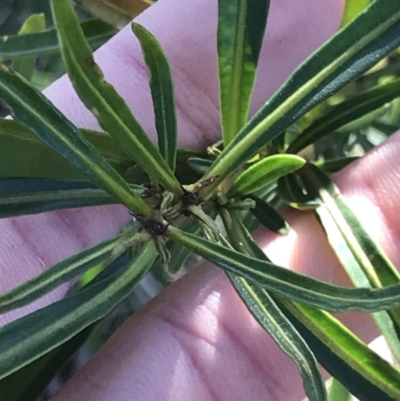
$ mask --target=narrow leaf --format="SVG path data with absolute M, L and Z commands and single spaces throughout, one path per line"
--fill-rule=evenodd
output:
M 98 120 L 103 129 L 109 133 L 114 139 L 135 162 L 155 180 L 175 194 L 182 195 L 182 188 L 167 163 L 163 158 L 154 144 L 132 114 L 128 106 L 112 85 L 104 81 L 103 73 L 94 61 L 92 52 L 84 36 L 73 8 L 69 0 L 55 0 L 51 2 L 54 21 L 56 26 L 62 54 L 65 66 L 74 87 L 82 101 L 91 111 Z
M 212 165 L 212 161 L 207 159 L 192 157 L 194 158 L 188 158 L 187 163 L 191 169 L 200 174 L 205 174 L 211 166 Z
M 379 289 L 361 288 L 348 288 L 329 284 L 275 265 L 269 262 L 259 260 L 198 237 L 170 226 L 167 232 L 167 237 L 188 247 L 204 258 L 227 271 L 238 275 L 263 288 L 283 295 L 291 299 L 299 301 L 321 309 L 329 310 L 334 312 L 356 310 L 371 312 L 389 308 L 400 301 L 400 284 Z
M 250 158 L 260 147 L 265 145 L 291 126 L 308 111 L 335 93 L 352 80 L 362 74 L 397 47 L 400 43 L 400 10 L 396 1 L 390 0 L 374 0 L 367 10 L 345 27 L 303 63 L 292 75 L 275 95 L 264 105 L 226 148 L 216 160 L 206 176 L 200 180 L 218 176 L 217 180 L 210 186 L 204 189 L 203 195 L 208 195 L 229 175 Z
M 65 342 L 84 329 L 107 314 L 131 292 L 135 285 L 146 273 L 156 257 L 154 242 L 150 241 L 142 247 L 136 258 L 130 264 L 124 272 L 114 274 L 97 283 L 85 288 L 77 293 L 1 327 L 0 332 L 0 379 L 4 378 Z
M 128 246 L 133 244 L 133 232 L 129 231 L 92 247 L 86 249 L 60 262 L 45 270 L 40 274 L 7 292 L 0 295 L 0 313 L 4 313 L 10 310 L 22 307 L 30 303 L 61 285 L 62 284 L 83 273 L 94 266 L 105 261 L 109 263 L 118 257 Z
M 326 400 L 326 392 L 323 380 L 314 356 L 304 340 L 291 323 L 282 312 L 267 291 L 264 291 L 251 284 L 245 279 L 228 273 L 228 277 L 246 305 L 260 325 L 268 332 L 277 344 L 296 364 L 303 379 L 303 383 L 306 394 L 310 401 L 322 401 Z
M 150 0 L 132 0 L 128 1 L 124 0 L 75 0 L 78 4 L 91 14 L 117 28 L 120 29 L 127 25 L 131 20 L 149 7 L 153 2 Z
M 95 322 L 66 342 L 39 358 L 10 375 L 0 380 L 0 393 L 5 401 L 37 401 L 40 396 L 60 369 L 65 365 L 84 343 L 93 331 L 96 324 Z
M 382 401 L 391 401 L 400 399 L 400 372 L 374 352 L 335 318 L 327 312 L 299 303 L 295 303 L 279 296 L 279 304 L 287 308 L 291 321 L 317 356 L 319 361 L 327 371 L 343 383 L 358 400 L 365 401 L 377 400 Z
M 359 14 L 367 7 L 371 0 L 345 0 L 345 8 L 343 16 L 341 25 L 343 26 L 347 24 L 352 20 Z
M 300 168 L 305 164 L 305 160 L 301 157 L 290 155 L 274 155 L 265 158 L 254 164 L 245 170 L 235 181 L 227 195 L 231 197 L 248 195 L 265 187 L 271 184 L 277 180 L 282 176 L 290 173 Z
M 255 207 L 250 210 L 261 224 L 268 229 L 274 232 L 281 234 L 287 234 L 290 228 L 289 225 L 282 215 L 275 210 L 271 205 L 257 196 L 251 195 L 250 197 L 255 203 Z
M 268 15 L 270 1 L 240 0 L 218 0 L 218 28 L 217 39 L 220 86 L 221 120 L 224 145 L 228 145 L 246 123 L 256 74 L 257 66 Z
M 306 187 L 314 186 L 317 190 L 323 203 L 315 210 L 327 234 L 330 244 L 355 285 L 380 288 L 384 285 L 392 285 L 400 282 L 400 275 L 378 244 L 373 240 L 349 207 L 332 181 L 316 168 L 308 165 L 307 170 L 304 174 L 304 182 Z M 399 340 L 400 328 L 400 310 L 397 306 L 386 312 L 375 313 L 374 318 L 396 357 L 400 360 L 400 344 Z
M 325 312 L 293 302 L 282 296 L 269 293 L 271 297 L 277 305 L 299 332 L 318 359 L 322 366 L 331 374 L 340 380 L 362 401 L 378 400 L 393 401 L 391 395 L 398 393 L 399 386 L 393 386 L 392 380 L 400 381 L 396 378 L 400 373 L 371 350 L 340 323 L 337 319 Z M 254 241 L 239 219 L 236 220 L 240 228 L 233 239 L 251 255 L 261 260 L 269 261 L 267 257 Z M 300 311 L 295 308 L 299 306 L 304 308 Z M 366 366 L 358 367 L 367 361 Z
M 0 161 L 0 178 L 26 177 L 35 178 L 83 178 L 83 175 L 60 156 L 46 146 L 27 128 L 14 120 L 6 119 L 0 119 Z M 134 165 L 132 161 L 107 133 L 84 129 L 80 131 L 83 135 L 120 174 L 126 172 L 126 170 Z
M 83 207 L 117 203 L 114 198 L 102 190 L 94 186 L 90 181 L 78 180 L 36 179 L 22 179 L 0 179 L 0 219 L 10 217 L 33 214 L 62 209 Z M 141 187 L 131 186 L 137 192 Z
M 140 42 L 145 61 L 150 73 L 150 85 L 152 96 L 158 140 L 159 151 L 168 164 L 172 171 L 175 171 L 177 148 L 177 128 L 175 98 L 171 71 L 169 63 L 157 39 L 144 27 L 133 22 L 132 29 Z
M 38 91 L 31 87 L 23 80 L 4 66 L 0 66 L 0 95 L 12 108 L 14 118 L 27 127 L 46 145 L 65 159 L 95 184 L 113 196 L 133 211 L 144 214 L 149 213 L 149 208 L 145 202 L 129 188 L 128 184 L 121 177 L 102 157 L 98 152 L 81 134 L 77 128 Z
M 0 37 L 0 57 L 4 60 L 31 57 L 40 57 L 58 53 L 59 49 L 56 30 L 54 28 L 45 31 L 27 34 L 23 35 L 7 36 Z M 89 20 L 81 23 L 80 25 L 89 44 L 92 48 L 96 48 L 100 45 L 104 43 L 114 35 L 116 31 L 106 23 L 98 20 Z
M 355 156 L 351 156 L 353 157 L 347 157 L 335 159 L 327 160 L 320 160 L 314 163 L 317 166 L 324 171 L 328 173 L 335 173 L 346 167 L 353 162 L 359 159 L 359 157 Z
M 385 84 L 380 85 L 342 102 L 325 115 L 314 122 L 308 127 L 292 142 L 287 150 L 288 153 L 296 153 L 318 140 L 340 128 L 359 119 L 369 113 L 380 108 L 394 99 L 400 96 L 400 79 L 396 79 Z
M 22 27 L 19 33 L 21 35 L 37 32 L 44 31 L 46 27 L 46 23 L 44 14 L 33 14 L 27 18 Z M 12 68 L 26 79 L 30 81 L 33 75 L 36 61 L 36 57 L 31 57 L 27 58 L 23 58 L 14 60 L 12 64 Z

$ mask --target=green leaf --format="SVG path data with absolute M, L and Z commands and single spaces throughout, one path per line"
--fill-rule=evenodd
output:
M 0 393 L 5 400 L 10 401 L 36 401 L 55 375 L 84 343 L 93 331 L 96 325 L 96 322 L 73 337 L 65 343 L 15 372 L 0 381 Z
M 133 23 L 132 28 L 140 42 L 145 61 L 150 73 L 150 85 L 152 96 L 158 140 L 159 151 L 168 164 L 172 171 L 175 171 L 177 151 L 177 128 L 175 100 L 172 76 L 169 63 L 157 39 L 145 28 L 139 24 Z
M 77 293 L 21 318 L 4 326 L 0 330 L 0 379 L 4 378 L 65 342 L 84 329 L 107 314 L 130 293 L 136 284 L 146 273 L 156 257 L 154 242 L 150 241 L 145 244 L 136 257 L 122 273 L 116 273 L 98 282 L 83 289 Z
M 322 366 L 331 374 L 343 383 L 362 401 L 379 400 L 391 401 L 394 399 L 387 394 L 398 393 L 399 386 L 392 385 L 398 382 L 399 372 L 387 363 L 364 344 L 347 329 L 336 319 L 328 313 L 291 301 L 281 295 L 269 294 L 278 306 L 299 332 L 318 359 Z M 241 220 L 237 219 L 240 230 L 236 230 L 233 239 L 239 247 L 244 249 L 249 254 L 261 260 L 269 261 L 267 257 L 254 241 L 249 232 L 245 229 Z M 362 366 L 365 360 L 367 365 L 359 369 L 360 363 Z
M 201 181 L 210 177 L 218 176 L 217 180 L 210 186 L 203 190 L 202 195 L 209 195 L 222 181 L 250 158 L 259 148 L 275 138 L 293 124 L 306 113 L 314 107 L 335 93 L 352 80 L 362 74 L 397 47 L 400 43 L 400 10 L 396 1 L 390 0 L 375 0 L 370 6 L 366 12 L 362 14 L 338 33 L 303 63 L 291 76 L 276 94 L 264 105 L 226 148 L 216 160 L 207 174 Z
M 28 129 L 14 120 L 6 119 L 0 119 L 0 161 L 0 178 L 15 178 L 20 177 L 43 178 L 83 178 L 84 176 L 59 155 L 47 147 Z M 80 130 L 82 134 L 120 174 L 125 173 L 128 168 L 134 165 L 132 161 L 107 133 L 83 129 L 84 130 Z
M 314 356 L 304 340 L 291 323 L 282 312 L 268 292 L 259 288 L 255 285 L 250 284 L 246 279 L 228 273 L 231 282 L 252 314 L 258 322 L 271 336 L 283 352 L 285 352 L 296 364 L 303 379 L 303 383 L 306 394 L 310 401 L 321 401 L 326 400 L 326 392 L 323 380 Z
M 0 219 L 14 216 L 34 214 L 55 210 L 118 203 L 114 198 L 102 190 L 96 187 L 88 181 L 78 180 L 36 179 L 0 179 Z M 136 191 L 143 189 L 142 187 L 130 186 Z
M 345 26 L 366 8 L 370 2 L 370 0 L 345 0 L 345 8 L 341 24 L 341 26 Z
M 46 27 L 46 23 L 44 14 L 33 14 L 27 18 L 22 27 L 19 33 L 21 35 L 37 32 L 44 31 Z M 12 68 L 26 79 L 30 81 L 33 75 L 34 70 L 36 61 L 36 57 L 30 57 L 28 58 L 23 58 L 14 60 L 12 64 Z
M 315 121 L 308 127 L 292 142 L 287 150 L 288 153 L 296 153 L 318 140 L 340 128 L 359 119 L 369 113 L 382 107 L 389 102 L 400 96 L 400 79 L 396 79 L 385 84 L 380 85 L 342 102 L 325 115 Z
M 138 213 L 147 214 L 150 210 L 146 203 L 130 189 L 128 185 L 116 171 L 106 162 L 98 152 L 81 134 L 77 128 L 38 91 L 31 87 L 27 83 L 6 67 L 0 65 L 0 96 L 12 107 L 14 118 L 27 127 L 46 145 L 65 159 L 95 184 L 113 196 L 130 209 Z
M 170 226 L 166 234 L 167 237 L 186 246 L 202 257 L 227 271 L 243 277 L 252 283 L 266 289 L 283 295 L 287 297 L 319 308 L 336 312 L 341 312 L 353 310 L 358 310 L 366 312 L 372 312 L 389 308 L 400 301 L 400 284 L 379 289 L 363 288 L 350 288 L 332 285 L 275 265 L 271 263 L 256 259 L 198 237 Z
M 81 274 L 100 263 L 106 262 L 110 263 L 120 255 L 127 247 L 135 242 L 134 232 L 132 230 L 84 250 L 60 262 L 45 270 L 40 274 L 5 293 L 0 295 L 0 313 L 4 313 L 11 310 L 24 306 L 30 303 L 56 288 L 62 284 Z
M 8 36 L 0 37 L 0 57 L 4 60 L 31 57 L 40 57 L 54 54 L 59 52 L 57 34 L 55 29 L 50 29 L 43 32 L 39 32 L 22 35 Z M 100 20 L 89 20 L 80 24 L 86 38 L 92 48 L 96 48 L 100 45 L 104 43 L 114 35 L 116 30 Z
M 271 184 L 277 180 L 282 176 L 290 173 L 300 168 L 305 164 L 305 160 L 301 157 L 290 155 L 272 155 L 261 160 L 248 168 L 237 178 L 227 194 L 229 197 L 244 196 L 259 190 Z
M 251 195 L 250 197 L 255 203 L 255 207 L 250 210 L 261 224 L 268 229 L 274 232 L 281 234 L 287 234 L 290 228 L 288 224 L 281 214 L 276 211 L 271 205 L 257 196 Z
M 217 36 L 218 58 L 220 85 L 221 119 L 224 145 L 227 146 L 247 122 L 249 107 L 255 79 L 258 61 L 266 25 L 270 2 L 269 0 L 260 1 L 254 0 L 218 0 L 218 31 Z
M 327 371 L 343 383 L 355 397 L 361 401 L 377 400 L 382 401 L 391 401 L 400 399 L 400 372 L 374 352 L 335 318 L 327 312 L 299 303 L 295 303 L 279 296 L 279 304 L 287 309 L 289 313 L 289 318 L 311 348 L 319 361 Z
M 134 161 L 156 181 L 178 196 L 183 193 L 180 184 L 154 144 L 132 114 L 129 108 L 123 99 L 109 83 L 105 82 L 101 71 L 94 61 L 92 52 L 86 41 L 73 8 L 69 0 L 51 1 L 53 16 L 57 30 L 61 50 L 65 66 L 72 83 L 80 98 L 98 120 L 103 129 L 109 133 L 114 139 Z
M 350 401 L 351 395 L 347 389 L 346 388 L 341 382 L 334 378 L 333 378 L 330 385 L 329 390 L 328 400 L 331 401 Z
M 248 282 L 247 280 L 231 273 L 227 273 L 229 279 L 249 310 L 262 327 L 267 331 L 282 351 L 286 353 L 296 364 L 303 379 L 303 383 L 306 394 L 310 401 L 321 401 L 326 400 L 326 393 L 324 383 L 316 361 L 314 356 L 304 340 L 284 314 L 269 293 Z M 232 224 L 230 228 L 226 220 L 223 219 L 224 225 L 235 249 L 262 260 L 269 261 L 262 251 L 253 241 L 250 234 L 244 226 L 238 215 L 234 211 L 231 215 Z
M 377 243 L 373 240 L 349 207 L 333 182 L 314 166 L 308 165 L 302 176 L 306 189 L 312 187 L 319 195 L 323 205 L 315 210 L 327 233 L 328 238 L 332 247 L 355 285 L 379 288 L 385 286 L 398 284 L 400 280 L 400 274 Z M 380 313 L 374 314 L 374 318 L 396 356 L 400 361 L 400 345 L 399 341 L 400 327 L 400 308 L 392 308 L 386 313 Z
M 211 166 L 212 165 L 212 161 L 208 159 L 192 157 L 187 160 L 187 163 L 192 170 L 200 174 L 205 174 Z
M 355 156 L 350 156 L 352 157 L 347 157 L 329 160 L 320 160 L 315 162 L 314 164 L 318 167 L 324 171 L 328 173 L 335 173 L 341 170 L 346 167 L 353 162 L 359 159 L 359 157 Z

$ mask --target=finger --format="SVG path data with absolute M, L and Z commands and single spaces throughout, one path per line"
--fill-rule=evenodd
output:
M 191 1 L 165 0 L 156 3 L 137 20 L 149 28 L 159 39 L 171 61 L 177 95 L 179 136 L 181 146 L 202 147 L 219 137 L 218 90 L 216 51 L 217 2 L 213 0 Z M 37 274 L 47 267 L 68 256 L 117 232 L 129 218 L 125 208 L 119 207 L 98 207 L 49 213 L 28 217 L 7 219 L 0 222 L 0 292 L 4 292 Z M 255 93 L 254 107 L 266 100 L 300 62 L 337 29 L 343 5 L 341 0 L 320 2 L 316 0 L 290 1 L 272 1 L 269 21 Z M 155 138 L 153 114 L 147 79 L 147 75 L 139 45 L 128 26 L 96 53 L 96 60 L 103 69 L 106 77 L 124 97 L 146 130 Z M 97 123 L 78 99 L 67 78 L 63 77 L 44 92 L 74 123 L 81 127 L 97 128 Z M 60 298 L 65 294 L 68 286 L 62 286 L 51 294 L 25 308 L 0 316 L 0 325 Z

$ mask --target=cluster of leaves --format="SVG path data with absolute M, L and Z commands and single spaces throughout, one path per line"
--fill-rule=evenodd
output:
M 10 400 L 21 400 L 42 388 L 49 378 L 49 367 L 59 366 L 84 339 L 92 327 L 122 301 L 149 270 L 166 268 L 175 274 L 192 252 L 224 269 L 245 304 L 260 324 L 295 362 L 303 379 L 305 392 L 310 400 L 327 400 L 326 390 L 317 361 L 361 400 L 400 400 L 400 372 L 374 353 L 330 313 L 357 310 L 372 313 L 395 355 L 400 360 L 400 275 L 377 244 L 371 238 L 348 206 L 327 173 L 337 171 L 354 159 L 351 139 L 358 135 L 389 134 L 397 125 L 387 103 L 398 109 L 395 100 L 400 94 L 400 81 L 380 70 L 360 78 L 380 60 L 385 59 L 400 43 L 400 10 L 394 0 L 377 0 L 302 64 L 276 94 L 248 122 L 248 113 L 262 41 L 268 16 L 269 1 L 219 0 L 218 51 L 220 86 L 222 140 L 203 154 L 177 148 L 177 128 L 173 86 L 169 63 L 155 37 L 142 26 L 133 23 L 132 28 L 140 42 L 149 72 L 159 146 L 153 143 L 114 88 L 103 80 L 102 72 L 94 62 L 90 45 L 98 36 L 85 37 L 86 28 L 95 21 L 80 24 L 69 0 L 52 0 L 51 5 L 56 29 L 30 34 L 33 42 L 17 36 L 10 39 L 17 47 L 0 41 L 0 56 L 20 59 L 12 67 L 0 66 L 0 96 L 9 107 L 15 120 L 0 119 L 0 217 L 4 218 L 68 208 L 116 203 L 125 205 L 135 218 L 119 235 L 83 251 L 51 267 L 31 280 L 0 296 L 0 314 L 26 305 L 62 284 L 94 268 L 101 273 L 72 295 L 0 328 L 0 392 Z M 289 227 L 275 207 L 288 204 L 301 210 L 313 210 L 327 234 L 328 240 L 357 288 L 346 288 L 319 281 L 273 264 L 252 239 L 250 231 L 261 224 L 283 235 Z M 37 90 L 28 81 L 34 59 L 40 52 L 59 51 L 74 88 L 80 98 L 97 119 L 104 132 L 79 130 Z M 330 133 L 341 134 L 340 154 L 330 155 L 323 147 Z M 311 148 L 319 158 L 294 155 Z M 32 378 L 17 391 L 14 385 L 28 376 Z M 100 24 L 101 35 L 111 34 Z M 193 173 L 185 174 L 188 165 Z

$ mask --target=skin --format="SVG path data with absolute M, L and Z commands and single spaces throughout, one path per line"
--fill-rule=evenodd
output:
M 255 322 L 230 286 L 222 271 L 213 266 L 207 264 L 195 269 L 154 299 L 126 322 L 103 348 L 54 396 L 53 401 L 136 400 L 142 401 L 167 400 L 246 400 L 294 401 L 304 398 L 300 377 L 294 365 Z M 176 86 L 180 145 L 201 148 L 215 141 L 219 136 L 218 91 L 215 40 L 217 4 L 215 0 L 162 0 L 137 19 L 157 36 L 170 59 Z M 0 224 L 0 292 L 4 292 L 40 272 L 48 266 L 80 250 L 117 232 L 127 220 L 128 214 L 123 207 L 97 207 L 3 220 Z M 252 113 L 281 85 L 293 69 L 338 29 L 343 9 L 343 0 L 273 0 L 260 65 L 252 108 Z M 400 235 L 400 224 L 397 218 L 400 166 L 397 162 L 400 151 L 400 133 L 336 176 L 336 182 L 354 209 L 396 265 L 400 263 L 400 253 L 396 248 Z M 287 236 L 277 236 L 262 230 L 256 233 L 256 238 L 274 262 L 300 272 L 334 283 L 346 285 L 348 281 L 327 243 L 321 230 L 311 215 L 290 212 L 286 215 L 293 229 Z M 152 108 L 144 65 L 138 43 L 127 27 L 96 53 L 96 60 L 104 70 L 106 77 L 124 97 L 148 133 L 155 138 Z M 50 87 L 45 93 L 79 127 L 98 128 L 96 121 L 78 100 L 65 76 Z M 343 317 L 346 323 L 366 340 L 372 339 L 377 332 L 368 316 L 353 313 Z M 66 292 L 68 286 L 63 286 L 30 306 L 0 317 L 0 324 L 4 324 L 28 312 L 60 299 Z

